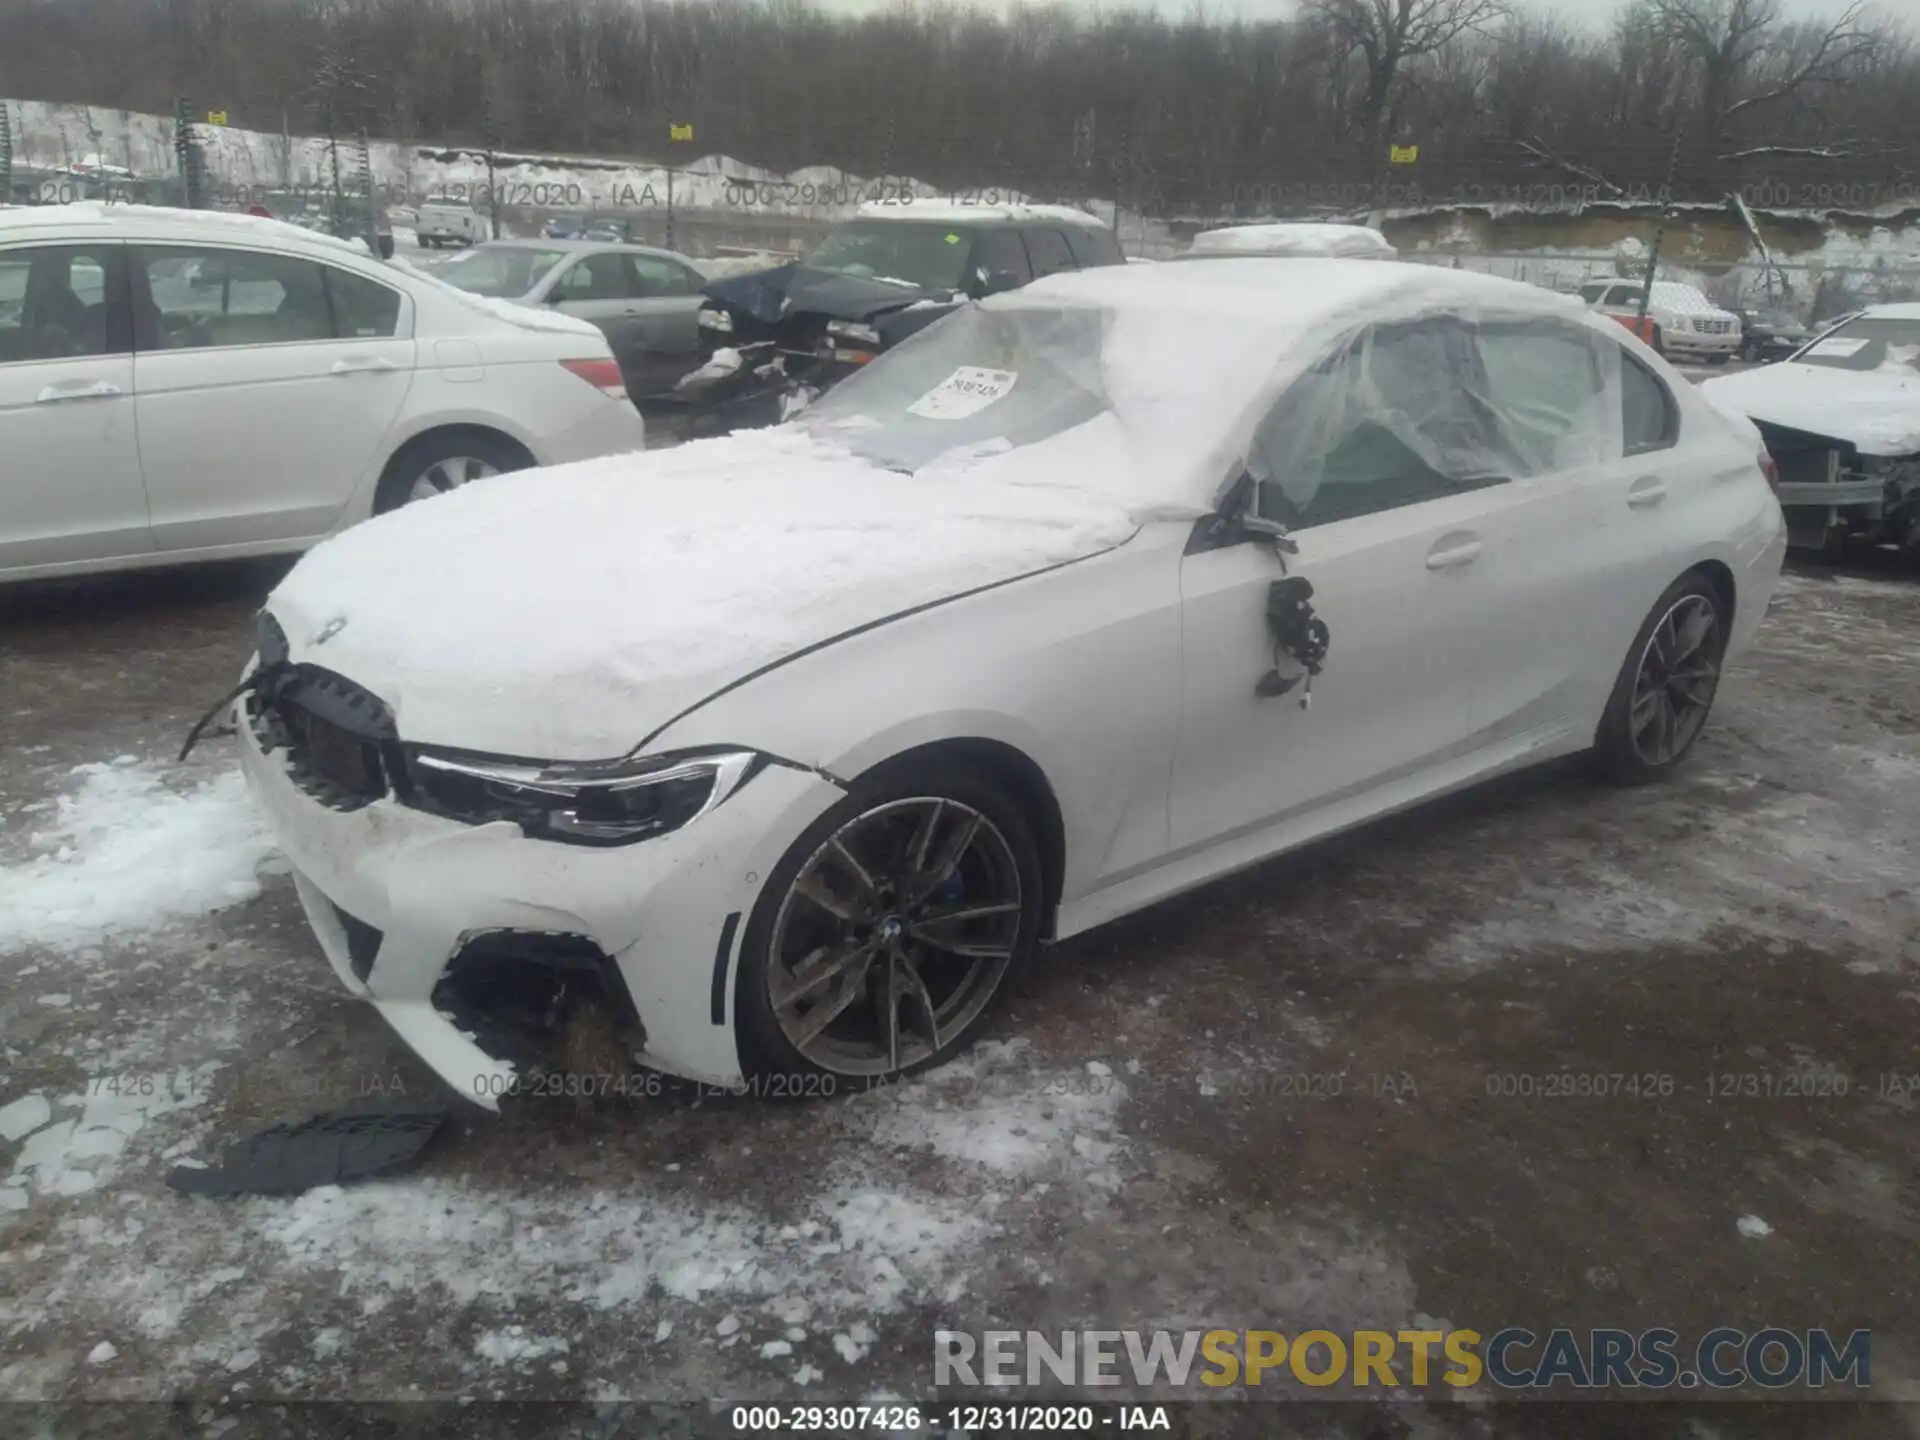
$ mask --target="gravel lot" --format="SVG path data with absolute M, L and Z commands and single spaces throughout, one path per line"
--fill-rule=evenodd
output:
M 239 790 L 230 740 L 173 764 L 182 733 L 244 663 L 250 615 L 280 570 L 248 565 L 0 593 L 0 1108 L 0 1264 L 0 1398 L 186 1401 L 205 1425 L 258 1398 L 854 1399 L 925 1391 L 934 1328 L 1412 1327 L 1419 1316 L 1462 1327 L 1872 1328 L 1874 1394 L 1920 1400 L 1920 898 L 1920 585 L 1895 570 L 1793 575 L 1681 782 L 1633 792 L 1599 789 L 1562 767 L 1428 809 L 1163 906 L 1053 951 L 970 1061 L 894 1093 L 795 1106 L 666 1096 L 599 1109 L 547 1101 L 467 1124 L 407 1177 L 289 1200 L 187 1201 L 162 1186 L 165 1171 L 269 1122 L 373 1093 L 428 1097 L 433 1085 L 371 1011 L 338 993 Z M 1310 1406 L 1187 1420 L 1195 1434 L 1863 1437 L 1920 1433 L 1907 1406 L 1673 1404 L 1512 1410 L 1454 1402 Z M 1553 1098 L 1515 1093 L 1557 1073 L 1671 1077 L 1670 1093 Z M 1844 1096 L 1716 1095 L 1712 1075 L 1785 1077 L 1811 1068 L 1847 1078 Z

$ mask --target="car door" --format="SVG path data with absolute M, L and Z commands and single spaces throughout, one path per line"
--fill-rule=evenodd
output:
M 696 319 L 701 304 L 703 279 L 679 262 L 668 257 L 629 252 L 625 257 L 631 268 L 635 299 L 630 303 L 636 332 L 631 362 L 623 365 L 630 391 L 636 395 L 667 389 L 698 364 L 699 332 Z
M 390 453 L 389 435 L 413 381 L 411 306 L 398 289 L 351 270 L 292 254 L 220 245 L 143 244 L 135 248 L 132 269 L 136 353 L 134 367 L 141 459 L 157 548 L 168 551 L 306 540 L 334 529 L 349 501 Z
M 1612 390 L 1621 409 L 1617 443 L 1611 458 L 1599 469 L 1592 486 L 1596 504 L 1594 531 L 1587 549 L 1613 576 L 1613 582 L 1596 606 L 1597 616 L 1607 626 L 1605 644 L 1593 662 L 1598 668 L 1617 667 L 1655 598 L 1693 561 L 1688 530 L 1676 521 L 1700 488 L 1713 486 L 1728 465 L 1730 451 L 1736 464 L 1745 459 L 1730 447 L 1707 442 L 1695 448 L 1685 447 L 1680 407 L 1664 379 L 1624 348 L 1614 345 L 1616 377 Z
M 645 353 L 636 278 L 624 252 L 610 249 L 583 253 L 555 274 L 547 290 L 546 303 L 562 312 L 590 322 L 603 331 L 624 372 L 638 365 Z
M 153 549 L 138 455 L 130 317 L 126 297 L 125 247 L 115 244 L 13 246 L 0 250 L 0 571 L 140 555 Z
M 1439 317 L 1368 327 L 1337 348 L 1283 394 L 1256 429 L 1247 464 L 1260 516 L 1289 527 L 1298 552 L 1284 559 L 1255 539 L 1196 549 L 1182 566 L 1183 695 L 1181 732 L 1170 799 L 1171 839 L 1176 851 L 1227 841 L 1398 782 L 1414 785 L 1449 767 L 1463 777 L 1530 746 L 1543 722 L 1526 700 L 1542 686 L 1517 658 L 1480 648 L 1528 644 L 1525 579 L 1549 563 L 1520 551 L 1524 538 L 1558 518 L 1555 504 L 1515 476 L 1522 466 L 1489 403 L 1470 326 Z M 1288 575 L 1306 578 L 1331 639 L 1321 675 L 1270 698 L 1255 688 L 1269 670 L 1299 678 L 1300 665 L 1275 651 L 1265 617 L 1270 584 Z

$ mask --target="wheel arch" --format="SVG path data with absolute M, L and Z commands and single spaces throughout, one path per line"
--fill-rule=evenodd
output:
M 1042 938 L 1051 938 L 1065 880 L 1065 821 L 1057 795 L 1044 770 L 1023 750 L 1003 740 L 979 736 L 957 736 L 925 742 L 895 753 L 863 770 L 858 780 L 880 773 L 932 764 L 958 765 L 1005 788 L 1031 826 L 1039 851 L 1045 889 L 1041 929 Z
M 1738 593 L 1733 571 L 1724 561 L 1716 558 L 1707 558 L 1697 562 L 1676 579 L 1684 579 L 1691 575 L 1701 575 L 1712 586 L 1724 610 L 1723 622 L 1730 634 L 1737 614 Z
M 430 444 L 444 440 L 476 441 L 505 448 L 523 459 L 523 468 L 532 468 L 540 463 L 538 457 L 523 439 L 499 425 L 463 419 L 428 425 L 412 433 L 395 446 L 374 477 L 368 497 L 368 509 L 377 511 L 381 494 L 394 474 L 411 456 Z

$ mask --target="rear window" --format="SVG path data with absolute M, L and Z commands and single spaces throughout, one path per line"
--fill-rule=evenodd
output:
M 529 293 L 566 256 L 567 252 L 527 246 L 501 246 L 483 245 L 460 253 L 434 270 L 435 277 L 459 289 L 484 297 L 516 299 Z
M 1023 231 L 1027 248 L 1036 278 L 1042 278 L 1048 275 L 1077 268 L 1066 238 L 1058 230 L 1034 228 Z

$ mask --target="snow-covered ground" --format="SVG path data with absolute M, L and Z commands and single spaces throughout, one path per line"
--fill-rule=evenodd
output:
M 1872 1326 L 1876 1392 L 1894 1396 L 1915 1380 L 1913 1205 L 1897 1178 L 1912 1168 L 1920 928 L 1910 877 L 1919 858 L 1920 593 L 1907 578 L 1790 580 L 1751 663 L 1729 678 L 1697 762 L 1678 784 L 1618 793 L 1567 776 L 1530 778 L 1221 884 L 1064 946 L 1021 983 L 987 1041 L 956 1065 L 884 1092 L 787 1106 L 673 1092 L 586 1109 L 555 1101 L 461 1124 L 412 1174 L 285 1199 L 195 1200 L 168 1191 L 163 1177 L 263 1125 L 367 1097 L 421 1101 L 438 1092 L 377 1017 L 337 987 L 216 741 L 176 764 L 177 737 L 240 666 L 259 590 L 244 573 L 151 578 L 0 602 L 0 1249 L 0 1394 L 14 1399 L 195 1397 L 210 1429 L 250 1400 L 311 1398 L 840 1399 L 926 1394 L 934 1328 L 1495 1328 L 1542 1313 L 1585 1327 L 1652 1313 L 1695 1332 L 1751 1314 Z M 1852 1077 L 1845 1101 L 1732 1101 L 1703 1091 L 1709 1073 L 1835 1070 Z M 1569 1073 L 1670 1077 L 1666 1098 L 1501 1099 L 1494 1079 Z M 1377 1435 L 1383 1408 L 1358 1400 L 1317 1421 L 1317 1436 Z M 1445 1404 L 1412 1434 L 1482 1438 L 1478 1405 Z

